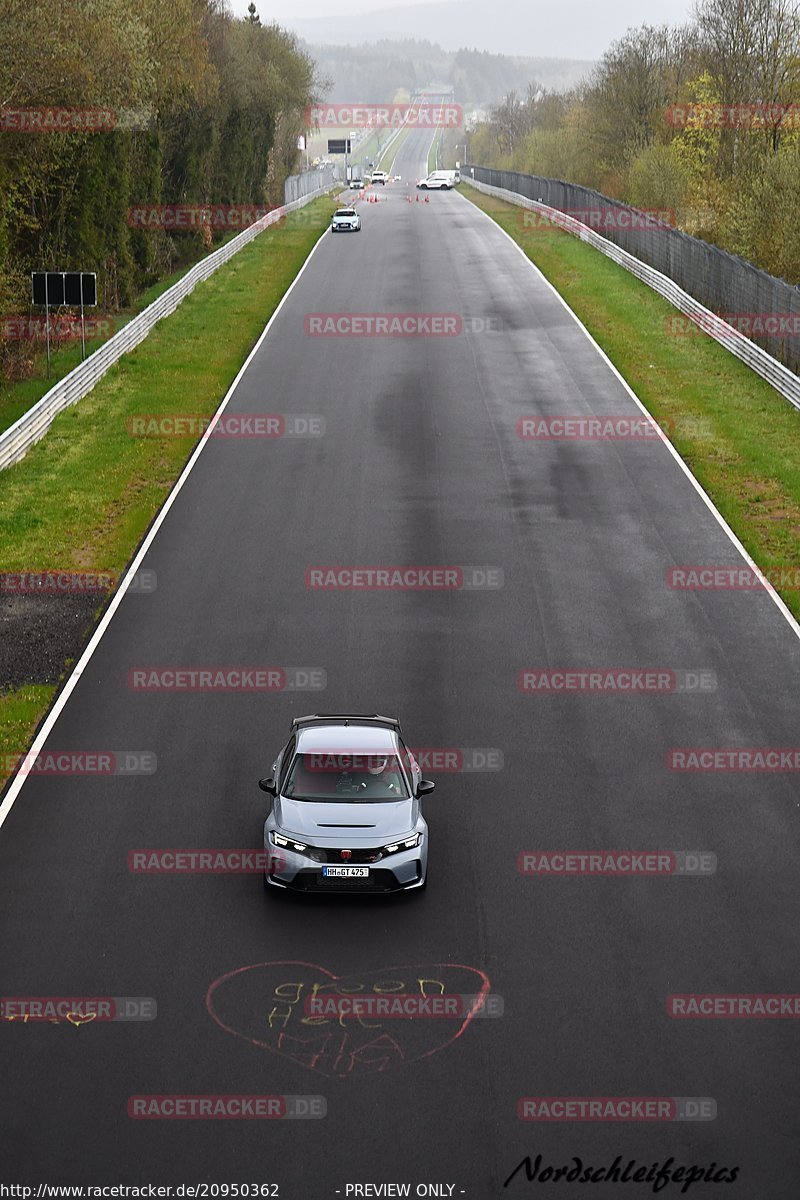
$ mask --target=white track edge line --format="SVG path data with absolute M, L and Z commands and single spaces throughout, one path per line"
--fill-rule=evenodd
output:
M 652 420 L 654 418 L 611 360 L 564 298 L 509 233 L 478 205 L 474 204 L 475 208 L 498 229 L 537 274 L 570 315 L 642 412 Z M 670 441 L 665 436 L 661 440 L 723 530 L 750 567 L 755 570 L 757 577 L 764 574 L 719 511 L 713 501 L 693 474 Z M 800 625 L 779 595 L 767 579 L 761 578 L 758 583 L 769 595 L 787 621 L 795 635 L 800 639 Z M 461 196 L 468 203 L 472 202 L 465 196 Z
M 198 445 L 158 512 L 121 584 L 118 588 L 91 639 L 64 685 L 26 755 L 35 757 L 41 750 L 99 644 L 126 593 L 127 589 L 210 437 L 217 419 L 228 405 L 249 365 L 269 333 L 273 324 L 329 231 L 325 229 L 277 306 L 212 418 Z M 4 824 L 29 774 L 16 773 L 0 806 L 0 829 Z

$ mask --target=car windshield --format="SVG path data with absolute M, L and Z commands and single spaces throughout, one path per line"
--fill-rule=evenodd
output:
M 294 800 L 320 802 L 340 802 L 344 801 L 369 802 L 393 801 L 410 798 L 408 785 L 398 756 L 394 752 L 387 754 L 297 754 L 282 789 L 283 795 Z
M 355 210 L 351 209 L 343 209 L 337 211 L 335 215 L 337 217 L 353 217 L 356 215 Z

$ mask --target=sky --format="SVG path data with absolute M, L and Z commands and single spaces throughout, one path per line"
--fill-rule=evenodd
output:
M 276 5 L 273 0 L 255 0 L 259 14 L 264 22 L 275 19 L 279 25 L 290 25 L 290 16 L 299 18 L 320 17 L 330 17 L 376 11 L 401 6 L 405 7 L 429 2 L 426 0 L 293 0 L 290 15 L 283 5 Z M 229 0 L 230 9 L 237 15 L 246 16 L 250 0 Z
M 348 44 L 374 41 L 378 38 L 427 38 L 451 52 L 463 47 L 511 55 L 542 56 L 596 61 L 614 40 L 622 36 L 629 27 L 645 24 L 679 24 L 689 18 L 694 0 L 676 0 L 668 7 L 656 0 L 607 0 L 602 6 L 594 0 L 568 0 L 567 4 L 551 0 L 437 0 L 434 4 L 427 0 L 292 0 L 291 5 L 279 5 L 273 0 L 254 0 L 264 24 L 273 19 L 310 42 Z M 236 15 L 246 15 L 248 0 L 228 0 Z M 389 9 L 395 12 L 382 16 Z

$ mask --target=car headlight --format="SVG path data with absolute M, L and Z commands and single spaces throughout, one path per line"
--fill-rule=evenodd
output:
M 308 849 L 307 845 L 285 837 L 272 830 L 271 837 L 274 844 L 281 847 L 289 847 L 298 852 L 304 852 Z
M 410 837 L 391 844 L 385 845 L 383 849 L 385 853 L 390 854 L 397 852 L 400 850 L 415 848 L 419 843 L 421 839 L 421 833 L 415 833 Z

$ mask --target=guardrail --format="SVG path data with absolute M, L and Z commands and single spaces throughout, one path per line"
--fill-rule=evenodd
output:
M 695 323 L 700 328 L 774 387 L 787 401 L 800 411 L 800 377 L 692 297 L 670 278 L 642 261 L 568 214 L 515 192 L 479 181 L 470 175 L 470 167 L 461 171 L 461 180 L 480 191 L 544 215 L 555 225 L 573 234 L 614 261 L 650 287 Z
M 258 221 L 190 269 L 186 275 L 134 318 L 52 388 L 12 426 L 0 435 L 0 471 L 21 460 L 32 446 L 43 437 L 56 416 L 88 394 L 95 385 L 120 358 L 139 344 L 161 319 L 171 314 L 192 291 L 196 284 L 206 279 L 264 230 L 290 212 L 302 207 L 330 190 L 333 184 L 328 184 L 294 201 L 272 210 Z

